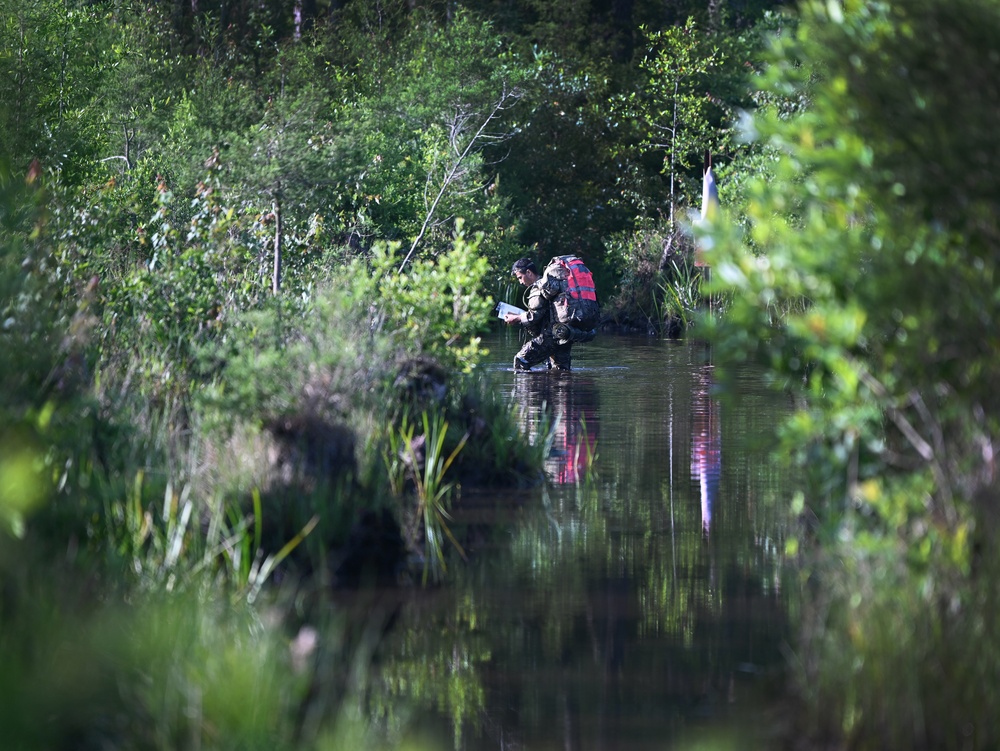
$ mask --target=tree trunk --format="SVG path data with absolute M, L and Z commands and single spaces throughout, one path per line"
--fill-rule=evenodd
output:
M 719 28 L 721 17 L 721 9 L 723 4 L 723 0 L 708 0 L 707 8 L 708 16 L 708 29 L 711 31 L 715 31 Z
M 678 121 L 678 106 L 679 84 L 675 79 L 674 86 L 673 107 L 669 151 L 669 228 L 671 233 L 675 232 L 676 177 L 675 173 L 676 153 L 676 145 Z
M 275 199 L 274 205 L 275 227 L 272 284 L 272 291 L 274 295 L 279 294 L 280 290 L 282 267 L 282 222 L 281 203 L 280 199 Z
M 675 254 L 674 243 L 675 239 L 675 235 L 672 230 L 664 242 L 658 266 L 658 270 L 661 274 L 665 272 L 670 261 Z

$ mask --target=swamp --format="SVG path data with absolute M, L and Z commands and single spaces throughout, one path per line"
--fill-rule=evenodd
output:
M 783 751 L 989 751 L 1000 747 L 1000 481 L 996 462 L 1000 436 L 1000 148 L 1000 0 L 295 0 L 158 0 L 0 0 L 0 732 L 3 751 L 274 751 L 548 749 L 779 749 Z M 521 335 L 495 318 L 496 304 L 524 305 L 512 264 L 572 255 L 585 262 L 601 312 L 595 339 L 575 346 L 572 373 L 513 372 Z
M 771 701 L 779 695 L 791 605 L 785 592 L 787 512 L 781 501 L 788 481 L 767 457 L 767 427 L 789 407 L 748 368 L 738 375 L 734 393 L 716 394 L 710 350 L 704 343 L 609 335 L 575 348 L 573 373 L 513 373 L 508 362 L 517 335 L 505 331 L 487 338 L 489 378 L 522 415 L 526 440 L 546 442 L 543 483 L 507 492 L 463 490 L 453 509 L 451 528 L 469 560 L 452 555 L 449 581 L 434 592 L 402 595 L 380 650 L 379 672 L 401 701 L 419 708 L 417 727 L 439 740 L 439 748 L 638 749 L 690 748 L 699 736 L 740 739 L 739 748 L 768 748 Z

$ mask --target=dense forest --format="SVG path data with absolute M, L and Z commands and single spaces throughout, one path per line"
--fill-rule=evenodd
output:
M 0 591 L 0 734 L 18 748 L 392 748 L 398 736 L 360 712 L 378 685 L 317 685 L 286 649 L 303 607 L 293 584 L 306 579 L 344 586 L 397 573 L 333 563 L 360 518 L 400 532 L 399 549 L 423 556 L 413 587 L 447 577 L 447 508 L 454 483 L 518 486 L 534 482 L 543 458 L 476 370 L 494 301 L 511 296 L 511 261 L 579 252 L 594 269 L 607 331 L 706 336 L 720 361 L 754 361 L 797 407 L 779 431 L 783 457 L 803 470 L 789 505 L 802 524 L 786 555 L 802 570 L 801 634 L 789 666 L 790 748 L 994 748 L 1000 739 L 995 707 L 1000 660 L 995 574 L 997 389 L 997 160 L 1000 5 L 994 0 L 802 3 L 794 10 L 769 1 L 544 0 L 155 3 L 0 0 Z M 695 221 L 707 153 L 720 187 L 721 211 L 708 222 Z M 346 649 L 322 658 L 350 669 L 360 658 Z M 710 284 L 693 259 L 696 245 L 711 270 Z M 699 302 L 709 292 L 719 302 L 707 316 Z

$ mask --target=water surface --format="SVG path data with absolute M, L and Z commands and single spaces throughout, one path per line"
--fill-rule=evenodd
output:
M 607 335 L 575 348 L 573 373 L 516 374 L 508 368 L 520 342 L 507 331 L 487 340 L 492 353 L 486 367 L 495 386 L 518 407 L 528 441 L 550 440 L 544 482 L 534 489 L 484 493 L 462 492 L 453 527 L 469 548 L 469 562 L 451 566 L 447 583 L 429 596 L 415 597 L 402 611 L 385 645 L 384 676 L 396 698 L 419 708 L 417 725 L 426 729 L 439 747 L 461 749 L 687 749 L 705 733 L 729 735 L 725 748 L 755 748 L 767 722 L 758 713 L 782 664 L 782 646 L 788 633 L 788 603 L 782 589 L 785 513 L 784 476 L 768 459 L 760 441 L 787 407 L 749 371 L 736 373 L 735 388 L 723 398 L 717 387 L 717 364 L 704 344 Z

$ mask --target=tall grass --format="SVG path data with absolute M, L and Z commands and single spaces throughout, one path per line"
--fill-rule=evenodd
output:
M 581 416 L 579 424 L 579 431 L 576 442 L 573 448 L 573 454 L 571 458 L 578 470 L 575 474 L 575 479 L 577 484 L 583 483 L 592 484 L 596 481 L 595 463 L 598 457 L 597 440 L 591 440 L 588 430 L 585 416 Z
M 0 307 L 5 314 L 0 375 L 0 746 L 20 749 L 95 748 L 287 749 L 380 746 L 361 706 L 362 680 L 349 687 L 328 685 L 317 677 L 318 665 L 333 677 L 365 671 L 365 655 L 350 654 L 334 623 L 315 640 L 289 638 L 316 611 L 293 577 L 278 577 L 306 552 L 315 590 L 321 590 L 328 552 L 338 546 L 338 523 L 367 507 L 385 504 L 387 479 L 370 473 L 379 456 L 368 455 L 399 405 L 391 405 L 395 363 L 428 343 L 475 364 L 481 297 L 471 279 L 458 308 L 440 304 L 441 285 L 414 285 L 406 291 L 423 306 L 424 316 L 399 315 L 407 336 L 373 333 L 368 315 L 381 283 L 356 265 L 329 286 L 250 309 L 212 308 L 209 323 L 182 309 L 184 357 L 164 358 L 170 344 L 136 321 L 156 321 L 161 305 L 202 290 L 200 274 L 157 275 L 141 269 L 132 284 L 102 293 L 106 318 L 93 315 L 94 299 L 82 297 L 75 311 L 71 281 L 55 283 L 24 265 L 23 246 L 0 235 Z M 446 438 L 453 420 L 426 411 L 398 437 L 407 447 L 416 511 L 425 528 L 427 576 L 442 576 L 448 542 L 464 553 L 448 526 L 458 464 L 472 431 L 450 444 Z M 279 446 L 276 429 L 304 415 L 346 441 L 319 456 L 300 433 Z M 284 476 L 272 454 L 285 447 L 298 463 Z M 458 322 L 466 347 L 455 350 L 441 332 Z M 509 423 L 489 423 L 478 435 L 506 436 Z M 415 454 L 415 427 L 423 429 L 425 453 Z M 465 250 L 470 265 L 481 257 L 472 247 Z M 38 236 L 39 255 L 47 257 L 46 238 Z M 289 642 L 307 646 L 290 655 Z M 357 712 L 339 711 L 351 699 Z
M 458 484 L 444 479 L 467 442 L 470 434 L 465 433 L 449 453 L 444 452 L 449 424 L 439 412 L 430 413 L 426 410 L 421 413 L 422 440 L 418 441 L 415 435 L 416 426 L 405 416 L 390 441 L 386 460 L 394 493 L 401 495 L 405 492 L 405 480 L 412 481 L 415 497 L 415 516 L 422 521 L 421 531 L 425 549 L 423 576 L 424 584 L 431 578 L 438 581 L 447 569 L 444 545 L 446 539 L 464 557 L 464 550 L 449 528 L 452 495 Z
M 1000 744 L 1000 726 L 995 717 L 1000 696 L 1000 603 L 995 582 L 999 559 L 993 554 L 982 576 L 967 578 L 954 569 L 917 570 L 906 564 L 904 553 L 887 545 L 874 550 L 869 542 L 855 540 L 836 549 L 818 553 L 810 566 L 811 580 L 804 593 L 801 628 L 791 663 L 800 701 L 792 731 L 800 741 L 818 745 L 836 738 L 848 749 L 994 749 Z

